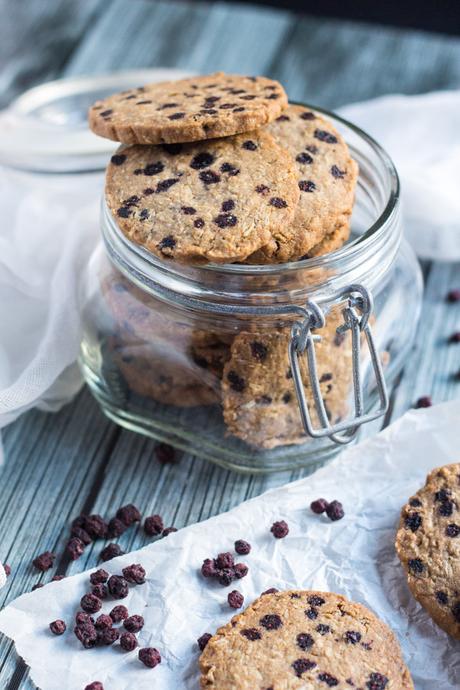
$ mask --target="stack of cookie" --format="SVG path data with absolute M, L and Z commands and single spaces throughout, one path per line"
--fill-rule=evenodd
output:
M 350 155 L 346 143 L 329 121 L 304 106 L 290 104 L 280 83 L 263 77 L 248 77 L 218 74 L 150 85 L 111 96 L 93 105 L 88 116 L 93 132 L 123 144 L 107 167 L 106 204 L 124 235 L 163 260 L 194 264 L 207 262 L 218 263 L 277 264 L 301 260 L 337 249 L 348 239 L 358 168 Z M 239 332 L 236 338 L 165 316 L 158 302 L 114 275 L 103 287 L 111 310 L 120 326 L 112 345 L 123 376 L 135 392 L 175 405 L 210 404 L 222 399 L 225 421 L 231 433 L 260 448 L 305 441 L 287 364 L 288 328 L 272 332 Z M 335 338 L 336 322 L 329 330 L 318 361 L 330 415 L 334 420 L 342 415 L 350 378 L 350 346 Z M 339 362 L 337 374 L 331 369 Z

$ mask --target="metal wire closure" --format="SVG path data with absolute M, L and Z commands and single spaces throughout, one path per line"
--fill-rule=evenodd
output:
M 343 311 L 344 323 L 336 330 L 339 334 L 351 329 L 354 403 L 355 413 L 354 417 L 332 425 L 329 420 L 321 393 L 316 361 L 314 342 L 321 337 L 312 334 L 312 330 L 323 328 L 325 324 L 324 314 L 316 303 L 309 300 L 306 306 L 308 315 L 303 321 L 294 323 L 291 330 L 291 338 L 289 348 L 289 357 L 303 425 L 307 434 L 314 438 L 328 437 L 337 444 L 348 444 L 355 436 L 360 426 L 384 415 L 388 408 L 388 395 L 380 361 L 370 327 L 369 320 L 373 307 L 372 297 L 366 288 L 358 284 L 351 284 L 341 296 L 341 300 L 347 300 L 347 306 Z M 364 411 L 361 366 L 360 360 L 361 350 L 361 334 L 365 335 L 376 380 L 380 403 L 378 410 L 366 415 Z M 309 407 L 306 398 L 300 368 L 299 358 L 305 351 L 307 358 L 308 370 L 313 397 L 313 401 L 321 428 L 315 429 L 312 423 Z

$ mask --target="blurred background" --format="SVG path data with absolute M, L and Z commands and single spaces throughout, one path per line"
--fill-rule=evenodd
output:
M 391 92 L 416 93 L 460 86 L 460 3 L 456 0 L 389 0 L 373 2 L 366 0 L 269 0 L 254 3 L 206 2 L 163 0 L 0 0 L 0 106 L 4 106 L 26 88 L 57 77 L 141 67 L 166 66 L 205 72 L 219 69 L 265 74 L 282 80 L 292 98 L 306 98 L 318 104 L 331 107 Z

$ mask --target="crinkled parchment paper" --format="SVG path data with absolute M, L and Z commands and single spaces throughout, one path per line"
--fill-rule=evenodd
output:
M 344 451 L 336 460 L 309 477 L 247 502 L 225 514 L 186 528 L 141 550 L 110 561 L 105 567 L 113 574 L 132 562 L 141 562 L 147 570 L 146 584 L 131 588 L 129 598 L 123 601 L 132 613 L 143 614 L 146 624 L 139 636 L 141 645 L 158 647 L 164 660 L 155 670 L 145 669 L 137 659 L 137 653 L 123 653 L 119 647 L 84 650 L 71 632 L 56 638 L 48 630 L 48 623 L 57 618 L 66 619 L 70 630 L 79 599 L 88 587 L 88 571 L 19 597 L 0 613 L 0 630 L 16 641 L 16 649 L 30 667 L 32 680 L 43 690 L 82 690 L 88 682 L 99 679 L 107 690 L 173 690 L 198 688 L 196 639 L 206 631 L 213 632 L 233 615 L 226 603 L 227 589 L 203 579 L 198 573 L 203 558 L 231 548 L 235 540 L 242 537 L 253 543 L 252 553 L 238 559 L 249 564 L 249 576 L 235 583 L 249 603 L 266 588 L 310 588 L 335 591 L 370 607 L 392 627 L 399 638 L 417 690 L 453 690 L 460 687 L 460 646 L 435 626 L 409 593 L 393 544 L 401 505 L 424 481 L 427 472 L 436 466 L 460 460 L 460 406 L 458 402 L 410 412 L 375 438 Z M 347 516 L 336 524 L 309 512 L 309 502 L 319 496 L 343 500 Z M 285 539 L 275 540 L 268 530 L 275 519 L 287 519 L 291 531 Z M 103 611 L 109 611 L 114 601 L 104 603 Z

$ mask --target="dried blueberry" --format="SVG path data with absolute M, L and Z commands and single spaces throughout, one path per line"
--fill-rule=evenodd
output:
M 55 559 L 55 555 L 48 550 L 37 557 L 33 560 L 33 564 L 36 569 L 42 572 L 46 571 L 52 567 Z
M 195 155 L 191 161 L 190 165 L 193 169 L 200 170 L 210 166 L 215 161 L 215 156 L 208 152 L 202 152 Z
M 163 442 L 159 442 L 155 447 L 155 454 L 158 461 L 162 464 L 171 464 L 175 462 L 177 458 L 176 451 L 172 445 Z
M 289 528 L 287 523 L 283 520 L 274 522 L 270 530 L 274 537 L 278 539 L 283 538 L 289 533 Z
M 448 596 L 446 592 L 442 591 L 436 591 L 435 594 L 437 600 L 439 604 L 443 605 L 447 605 L 448 601 Z
M 82 528 L 76 525 L 72 527 L 71 532 L 71 536 L 76 537 L 82 541 L 85 546 L 90 544 L 92 540 L 89 534 Z
M 278 592 L 279 591 L 277 588 L 271 587 L 273 588 L 268 588 L 268 589 L 262 592 L 261 592 L 260 596 L 263 596 L 273 594 Z
M 87 623 L 78 625 L 74 629 L 74 633 L 77 638 L 86 649 L 94 647 L 97 643 L 97 632 L 95 626 L 91 623 Z
M 448 342 L 452 344 L 459 343 L 460 343 L 460 331 L 456 331 L 458 332 L 455 332 L 449 337 Z
M 184 112 L 177 112 L 168 116 L 168 119 L 172 120 L 176 120 L 184 118 L 185 114 Z
M 91 593 L 95 595 L 98 598 L 102 600 L 106 599 L 108 596 L 108 590 L 106 585 L 102 583 L 94 585 L 93 585 L 91 589 Z
M 98 681 L 95 681 L 86 686 L 84 690 L 104 690 L 102 683 Z
M 387 686 L 390 680 L 385 676 L 379 673 L 370 673 L 369 680 L 366 684 L 366 688 L 369 690 L 384 690 Z
M 358 644 L 361 640 L 362 636 L 360 632 L 351 630 L 347 631 L 346 631 L 344 635 L 344 639 L 347 644 L 351 644 L 353 645 Z
M 316 667 L 317 663 L 305 658 L 299 658 L 292 663 L 292 667 L 297 677 L 301 678 L 302 674 Z
M 249 569 L 247 565 L 243 563 L 238 563 L 234 565 L 233 570 L 234 576 L 236 579 L 240 579 L 244 578 L 247 574 Z
M 116 516 L 119 519 L 128 527 L 135 523 L 141 521 L 141 514 L 137 507 L 132 504 L 128 504 L 118 509 Z
M 99 644 L 108 646 L 114 644 L 119 638 L 120 634 L 118 629 L 114 628 L 105 628 L 99 631 L 98 630 L 97 640 Z
M 326 513 L 328 517 L 331 521 L 337 521 L 343 518 L 345 513 L 342 505 L 339 501 L 335 500 L 330 502 L 326 509 Z
M 219 583 L 223 586 L 228 586 L 234 581 L 235 575 L 234 569 L 226 568 L 218 571 L 218 579 Z
M 412 507 L 420 507 L 422 506 L 422 502 L 417 498 L 413 498 L 409 501 L 409 505 Z
M 239 174 L 240 170 L 230 163 L 226 162 L 225 162 L 220 166 L 220 171 L 223 173 L 227 173 L 231 176 L 235 176 Z
M 247 542 L 243 540 L 237 540 L 234 545 L 235 551 L 240 555 L 246 555 L 250 553 L 251 549 L 251 545 Z
M 144 568 L 139 564 L 133 564 L 122 569 L 123 575 L 127 581 L 133 584 L 144 584 L 145 580 L 146 573 Z
M 122 165 L 126 160 L 126 155 L 122 154 L 115 154 L 110 159 L 112 164 L 118 166 Z
M 86 594 L 81 598 L 80 603 L 81 608 L 87 613 L 95 613 L 101 609 L 102 603 L 100 599 L 93 594 L 89 593 L 90 594 Z
M 266 345 L 260 341 L 252 341 L 250 345 L 251 351 L 252 356 L 256 359 L 260 361 L 264 361 L 268 354 L 268 349 Z
M 144 618 L 140 615 L 132 615 L 125 619 L 123 625 L 128 632 L 135 633 L 139 632 L 143 628 L 144 624 Z
M 460 289 L 453 289 L 448 292 L 446 298 L 449 303 L 455 303 L 460 301 Z
M 173 249 L 176 245 L 176 240 L 172 235 L 168 235 L 168 236 L 163 237 L 158 244 L 158 248 L 162 251 L 165 249 Z
M 425 568 L 425 567 L 421 559 L 415 558 L 414 559 L 410 559 L 408 562 L 408 567 L 410 572 L 414 575 L 418 575 L 424 572 Z
M 230 370 L 227 375 L 227 379 L 232 389 L 237 392 L 242 392 L 245 390 L 246 386 L 245 380 L 241 377 L 234 370 Z
M 282 625 L 282 620 L 278 614 L 267 614 L 261 618 L 259 622 L 261 626 L 268 630 L 275 630 L 279 629 Z
M 420 514 L 416 512 L 411 512 L 405 517 L 404 522 L 405 528 L 410 530 L 415 533 L 422 525 L 422 518 Z
M 330 626 L 325 624 L 318 624 L 317 628 L 316 626 L 316 631 L 323 636 L 326 634 L 328 634 L 331 630 Z
M 110 594 L 116 599 L 120 599 L 124 598 L 128 596 L 129 590 L 128 583 L 125 578 L 117 575 L 112 575 L 108 581 L 108 586 Z
M 340 179 L 345 177 L 346 171 L 340 170 L 337 165 L 333 165 L 330 170 L 331 174 L 334 178 Z
M 236 590 L 234 590 L 228 594 L 227 600 L 230 607 L 234 609 L 237 609 L 242 607 L 244 603 L 244 598 L 242 594 Z
M 111 610 L 109 614 L 112 619 L 114 623 L 118 623 L 122 621 L 128 617 L 128 609 L 123 605 L 117 605 Z
M 165 537 L 172 533 L 177 532 L 177 528 L 176 528 L 172 526 L 165 528 L 162 533 L 162 536 Z
M 158 183 L 155 191 L 158 193 L 164 192 L 171 188 L 171 187 L 179 181 L 179 178 L 170 178 L 163 180 Z
M 49 626 L 50 631 L 55 635 L 62 635 L 66 630 L 66 625 L 64 621 L 59 619 L 50 623 Z
M 160 515 L 155 514 L 146 518 L 144 522 L 144 529 L 147 535 L 152 536 L 158 536 L 163 532 L 164 528 L 164 524 L 163 520 Z
M 417 409 L 430 407 L 433 404 L 430 396 L 426 395 L 419 398 L 416 402 L 414 407 Z
M 7 564 L 3 564 L 3 567 L 6 577 L 9 577 L 11 574 L 11 567 Z
M 315 119 L 315 116 L 313 112 L 309 111 L 303 111 L 305 112 L 301 113 L 300 117 L 305 120 L 311 120 Z
M 124 554 L 124 553 L 119 545 L 114 543 L 110 543 L 101 551 L 100 556 L 100 560 L 107 561 Z
M 276 208 L 286 208 L 287 206 L 287 202 L 283 199 L 279 197 L 272 197 L 269 202 L 270 205 L 275 207 Z
M 84 523 L 83 527 L 93 540 L 106 537 L 108 533 L 108 526 L 104 519 L 99 515 L 95 514 L 85 517 Z
M 224 212 L 228 212 L 234 209 L 235 207 L 235 202 L 231 199 L 224 201 L 221 206 L 221 210 Z
M 205 223 L 203 219 L 201 218 L 197 218 L 194 222 L 194 227 L 199 228 L 200 228 L 204 227 Z
M 450 523 L 446 528 L 445 532 L 447 537 L 453 538 L 458 537 L 460 533 L 460 526 L 454 523 Z
M 331 134 L 331 133 L 324 130 L 316 129 L 314 133 L 314 137 L 323 142 L 330 144 L 334 144 L 338 142 L 337 137 Z
M 316 186 L 314 182 L 310 180 L 300 180 L 298 183 L 299 189 L 304 192 L 313 192 L 316 188 Z
M 137 639 L 133 633 L 129 632 L 123 632 L 120 637 L 120 647 L 125 651 L 130 652 L 134 650 L 138 645 Z
M 203 651 L 212 637 L 213 636 L 209 633 L 205 633 L 199 637 L 197 641 L 198 646 L 201 652 L 202 651 Z
M 226 213 L 221 213 L 216 216 L 213 221 L 218 227 L 222 228 L 233 227 L 237 224 L 238 220 L 234 214 Z
M 243 148 L 250 151 L 254 151 L 258 148 L 254 141 L 250 140 L 245 140 L 247 141 L 243 142 L 242 147 Z M 247 96 L 245 97 L 240 97 L 242 98 L 247 98 L 245 99 L 249 98 Z
M 314 606 L 319 607 L 325 604 L 325 599 L 322 597 L 318 595 L 310 595 L 307 600 L 310 605 Z
M 201 572 L 204 578 L 209 578 L 216 577 L 218 574 L 218 570 L 214 559 L 205 559 L 201 567 Z
M 119 537 L 125 532 L 127 528 L 125 524 L 118 518 L 114 517 L 109 521 L 108 526 L 109 536 L 113 538 L 114 537 Z
M 109 573 L 106 570 L 102 569 L 98 569 L 98 570 L 90 574 L 90 581 L 92 585 L 102 584 L 106 583 L 109 577 Z
M 249 628 L 245 629 L 241 629 L 240 634 L 250 641 L 255 641 L 261 639 L 262 635 L 261 634 L 257 629 L 258 628 Z
M 139 651 L 138 656 L 140 661 L 146 666 L 150 668 L 154 668 L 161 663 L 161 656 L 158 650 L 154 648 L 144 648 Z
M 207 185 L 211 184 L 215 184 L 220 182 L 220 177 L 218 174 L 211 170 L 205 170 L 201 172 L 200 171 L 199 177 L 202 182 Z
M 299 633 L 296 638 L 297 644 L 304 651 L 312 647 L 314 643 L 313 637 L 310 634 L 306 633 Z
M 77 626 L 81 625 L 90 624 L 94 624 L 94 619 L 87 613 L 80 611 L 76 613 L 75 620 Z
M 296 156 L 296 161 L 300 163 L 301 164 L 309 164 L 313 163 L 313 159 L 311 155 L 306 152 L 302 152 Z
M 234 559 L 233 555 L 229 552 L 223 552 L 218 555 L 216 561 L 216 565 L 218 569 L 232 568 L 234 564 Z
M 113 626 L 113 622 L 112 618 L 108 615 L 104 614 L 100 614 L 102 615 L 99 615 L 94 624 L 96 629 L 100 630 L 108 628 L 110 628 Z
M 310 507 L 312 511 L 316 514 L 321 514 L 325 512 L 329 504 L 325 499 L 321 498 L 319 498 L 311 503 Z
M 193 215 L 196 213 L 196 209 L 194 207 L 188 206 L 182 206 L 181 208 L 182 212 L 186 215 Z
M 84 553 L 85 545 L 82 540 L 77 537 L 72 537 L 67 544 L 66 548 L 66 552 L 72 560 L 76 560 Z
M 339 683 L 338 679 L 331 675 L 331 674 L 325 672 L 319 674 L 318 677 L 319 680 L 325 683 L 330 687 L 334 687 L 338 685 Z

